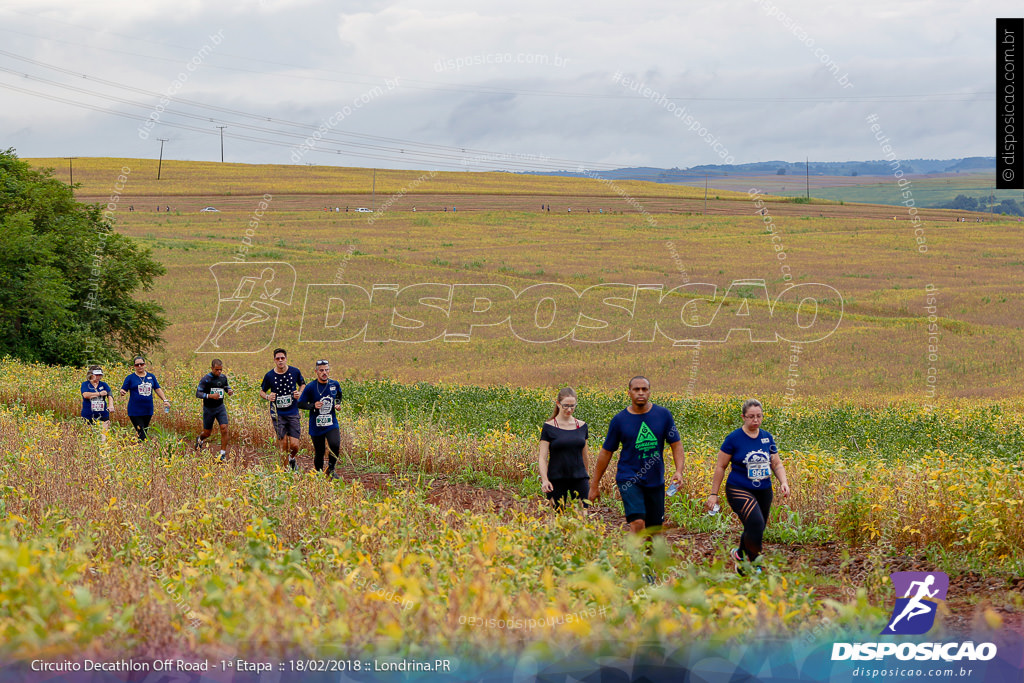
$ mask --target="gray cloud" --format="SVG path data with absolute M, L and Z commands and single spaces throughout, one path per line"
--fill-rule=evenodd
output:
M 825 4 L 802 1 L 745 0 L 689 6 L 664 1 L 628 7 L 610 1 L 587 4 L 585 11 L 551 2 L 500 2 L 472 8 L 454 2 L 433 3 L 428 10 L 406 2 L 342 3 L 262 0 L 225 7 L 210 2 L 52 2 L 10 4 L 0 11 L 0 34 L 6 52 L 155 93 L 165 93 L 181 72 L 189 76 L 174 96 L 265 117 L 263 121 L 171 103 L 147 140 L 137 135 L 140 122 L 10 90 L 16 87 L 145 118 L 150 112 L 112 99 L 117 96 L 156 108 L 160 97 L 120 89 L 0 55 L 0 84 L 6 106 L 0 112 L 0 135 L 23 156 L 156 156 L 155 136 L 170 138 L 169 158 L 219 159 L 216 125 L 226 125 L 228 160 L 287 163 L 291 139 L 279 131 L 301 132 L 269 117 L 315 126 L 392 78 L 401 85 L 347 115 L 325 141 L 304 157 L 303 162 L 419 168 L 459 167 L 458 147 L 482 148 L 497 155 L 541 155 L 596 163 L 677 166 L 719 162 L 718 155 L 664 106 L 611 81 L 617 71 L 669 96 L 711 131 L 739 162 L 778 159 L 878 159 L 878 147 L 862 123 L 867 113 L 877 113 L 903 158 L 991 155 L 994 145 L 992 75 L 994 17 L 1017 13 L 1017 3 L 997 2 L 968 6 L 953 2 Z M 451 147 L 433 156 L 411 157 L 411 144 L 346 137 L 350 133 Z M 220 29 L 225 37 L 192 72 L 184 69 Z M 59 87 L 24 78 L 24 73 L 59 81 Z M 169 110 L 192 112 L 206 120 L 176 118 Z M 98 97 L 67 90 L 67 86 L 96 90 Z M 171 121 L 200 130 L 172 128 Z

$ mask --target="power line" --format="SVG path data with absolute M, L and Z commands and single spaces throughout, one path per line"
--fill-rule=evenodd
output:
M 758 97 L 706 97 L 666 95 L 664 99 L 676 102 L 778 103 L 797 102 L 815 103 L 860 102 L 868 103 L 896 102 L 973 101 L 981 101 L 978 96 L 985 96 L 985 101 L 994 100 L 995 91 L 974 91 L 968 92 L 885 95 L 867 95 L 812 97 L 786 97 L 780 96 Z M 479 83 L 465 86 L 413 79 L 402 78 L 402 89 L 461 94 L 510 95 L 520 97 L 548 97 L 598 100 L 646 101 L 644 97 L 629 93 L 587 93 L 552 90 L 523 89 L 487 86 Z M 359 85 L 378 85 L 387 77 L 365 74 L 348 74 L 361 80 L 345 80 L 302 75 L 293 73 L 281 74 L 238 67 L 221 66 L 204 62 L 204 68 L 254 74 L 266 77 L 284 78 L 291 82 L 300 80 Z M 161 57 L 89 45 L 0 28 L 4 31 L 96 50 L 181 64 L 181 59 Z M 309 68 L 301 66 L 267 62 L 291 68 Z M 311 70 L 331 73 L 347 74 L 321 69 Z

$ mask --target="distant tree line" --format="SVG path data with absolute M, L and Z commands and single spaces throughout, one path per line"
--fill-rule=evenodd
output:
M 990 212 L 1009 215 L 1024 216 L 1024 210 L 1016 200 L 1012 199 L 1005 199 L 994 206 L 985 201 L 985 198 L 979 199 L 962 194 L 955 197 L 952 201 L 941 205 L 937 208 L 943 208 L 967 211 Z

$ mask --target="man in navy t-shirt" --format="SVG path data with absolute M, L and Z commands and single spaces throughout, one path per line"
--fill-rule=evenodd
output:
M 300 371 L 295 367 L 287 364 L 287 354 L 284 348 L 276 348 L 274 352 L 275 367 L 266 373 L 261 385 L 260 397 L 270 402 L 272 423 L 281 449 L 283 464 L 293 470 L 297 469 L 296 457 L 299 449 L 301 430 L 299 410 L 297 401 L 306 383 Z
M 324 464 L 325 450 L 329 447 L 330 453 L 326 475 L 335 480 L 340 478 L 335 469 L 337 458 L 340 452 L 340 430 L 336 415 L 336 404 L 342 397 L 342 389 L 338 382 L 329 378 L 330 368 L 328 360 L 317 360 L 316 365 L 316 381 L 307 384 L 298 401 L 298 408 L 309 411 L 309 434 L 314 446 L 314 469 L 320 471 Z
M 640 376 L 630 379 L 629 386 L 631 405 L 614 416 L 609 425 L 607 436 L 598 456 L 594 477 L 591 481 L 589 499 L 594 502 L 599 496 L 599 484 L 614 452 L 622 445 L 616 476 L 616 483 L 622 498 L 626 520 L 633 532 L 639 533 L 650 527 L 661 527 L 664 521 L 665 491 L 663 450 L 666 442 L 670 445 L 675 465 L 675 480 L 678 486 L 682 485 L 682 473 L 685 462 L 683 447 L 671 413 L 666 409 L 650 402 L 650 383 L 646 378 Z

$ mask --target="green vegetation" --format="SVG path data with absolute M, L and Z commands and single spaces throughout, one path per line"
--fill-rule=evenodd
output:
M 168 324 L 158 303 L 134 300 L 137 292 L 150 290 L 164 270 L 152 257 L 150 250 L 137 245 L 130 237 L 112 231 L 104 206 L 76 203 L 71 189 L 45 172 L 34 171 L 28 163 L 19 160 L 12 149 L 0 153 L 0 277 L 5 282 L 0 291 L 0 335 L 5 341 L 5 352 L 21 359 L 52 363 L 83 364 L 148 350 L 157 343 Z M 110 177 L 112 191 L 127 181 L 125 176 Z

